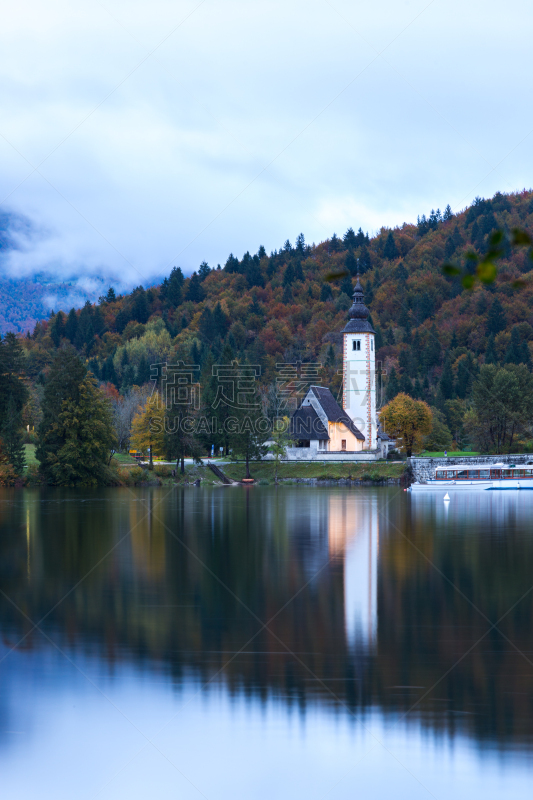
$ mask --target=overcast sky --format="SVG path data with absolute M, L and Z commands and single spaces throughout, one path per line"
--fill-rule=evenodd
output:
M 4 268 L 15 274 L 45 269 L 63 275 L 96 274 L 145 284 L 179 264 L 188 274 L 205 259 L 213 266 L 262 244 L 270 251 L 303 231 L 308 242 L 318 242 L 351 226 L 371 231 L 403 223 L 448 203 L 458 211 L 478 196 L 532 186 L 533 108 L 530 101 L 532 8 L 530 2 L 483 0 L 377 0 L 362 2 L 315 0 L 217 0 L 89 0 L 19 0 L 4 7 L 0 32 L 0 208 L 26 216 L 33 224 L 32 236 L 20 236 L 21 249 L 10 254 Z

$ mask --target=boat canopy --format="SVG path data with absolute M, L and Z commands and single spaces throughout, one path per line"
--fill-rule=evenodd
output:
M 474 471 L 479 470 L 502 469 L 506 469 L 523 468 L 530 465 L 523 465 L 507 464 L 499 462 L 501 463 L 466 464 L 457 464 L 441 465 L 435 468 L 434 472 L 441 471 Z

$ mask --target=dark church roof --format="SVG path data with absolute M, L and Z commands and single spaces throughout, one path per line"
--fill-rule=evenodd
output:
M 301 406 L 294 413 L 291 419 L 289 431 L 291 437 L 300 440 L 328 440 L 329 436 L 321 420 L 312 406 Z
M 365 440 L 364 436 L 359 430 L 345 411 L 341 408 L 328 388 L 317 386 L 311 386 L 311 390 L 319 402 L 327 417 L 329 422 L 341 422 L 360 440 Z
M 341 333 L 361 333 L 366 332 L 375 333 L 374 329 L 368 321 L 369 311 L 363 301 L 364 295 L 363 291 L 358 274 L 353 296 L 354 300 L 349 312 L 349 321 Z

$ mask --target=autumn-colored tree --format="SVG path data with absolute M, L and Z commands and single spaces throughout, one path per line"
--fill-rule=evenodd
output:
M 413 451 L 421 448 L 423 436 L 430 433 L 432 426 L 432 413 L 430 408 L 425 402 L 412 399 L 408 394 L 400 393 L 383 408 L 380 413 L 380 421 L 387 434 L 397 441 L 399 448 L 410 457 Z
M 149 450 L 150 459 L 149 464 L 149 469 L 153 469 L 153 455 L 154 449 L 161 453 L 165 447 L 165 411 L 162 400 L 159 393 L 155 392 L 147 400 L 144 406 L 136 415 L 133 419 L 131 441 L 133 446 L 140 451 L 144 451 Z

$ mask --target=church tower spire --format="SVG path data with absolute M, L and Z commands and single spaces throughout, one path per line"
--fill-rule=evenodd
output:
M 342 331 L 343 337 L 343 408 L 365 436 L 365 449 L 374 449 L 377 445 L 375 366 L 375 331 L 368 320 L 370 313 L 364 302 L 364 293 L 358 272 L 353 297 L 353 303 L 349 311 L 349 321 Z

